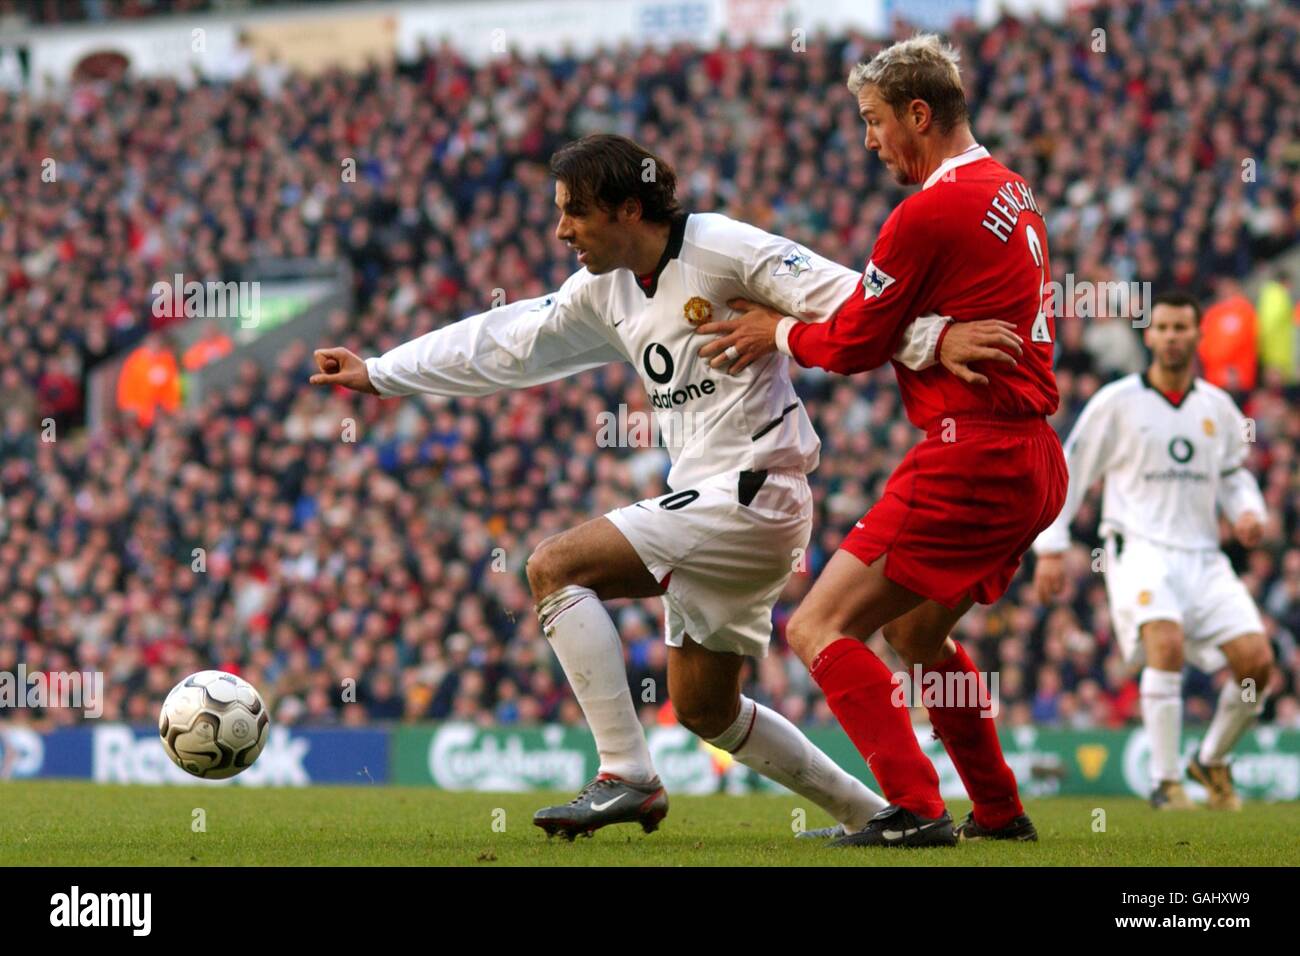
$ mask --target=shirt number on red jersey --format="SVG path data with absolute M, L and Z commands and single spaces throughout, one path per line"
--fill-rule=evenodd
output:
M 1038 297 L 1038 310 L 1031 328 L 1031 341 L 1038 343 L 1048 343 L 1052 341 L 1047 317 L 1043 309 L 1044 259 L 1041 243 L 1035 230 L 1027 224 L 1025 234 L 1031 256 L 1035 264 L 1040 269 L 1040 281 Z

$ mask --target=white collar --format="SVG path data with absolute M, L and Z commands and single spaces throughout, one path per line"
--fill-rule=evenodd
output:
M 949 171 L 961 166 L 990 157 L 988 150 L 976 143 L 960 153 L 945 160 L 927 179 L 921 189 L 929 188 Z

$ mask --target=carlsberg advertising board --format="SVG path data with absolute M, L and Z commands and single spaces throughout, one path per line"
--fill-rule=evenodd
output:
M 595 775 L 599 760 L 587 729 L 556 726 L 520 730 L 486 729 L 470 724 L 443 724 L 395 729 L 393 782 L 457 790 L 520 791 L 535 789 L 576 790 Z M 1027 727 L 1004 730 L 1001 743 L 1025 796 L 1126 794 L 1144 797 L 1149 790 L 1149 748 L 1143 731 L 1071 731 Z M 774 789 L 774 785 L 680 727 L 652 727 L 648 732 L 650 751 L 668 791 L 683 794 L 744 793 Z M 1300 798 L 1300 733 L 1265 726 L 1251 731 L 1238 747 L 1233 774 L 1244 797 L 1288 801 Z M 813 727 L 807 735 L 842 767 L 874 786 L 864 761 L 840 731 Z M 964 788 L 942 745 L 923 727 L 917 733 L 923 750 L 937 766 L 944 797 L 963 798 Z M 1199 744 L 1199 733 L 1185 734 L 1182 752 L 1189 757 Z

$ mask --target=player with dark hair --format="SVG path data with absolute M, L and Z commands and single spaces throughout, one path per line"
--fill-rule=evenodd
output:
M 1260 543 L 1266 507 L 1256 481 L 1244 465 L 1249 449 L 1248 425 L 1228 393 L 1194 374 L 1201 309 L 1196 299 L 1180 292 L 1156 297 L 1144 336 L 1152 361 L 1143 373 L 1126 376 L 1099 389 L 1084 407 L 1065 444 L 1070 488 L 1060 516 L 1036 541 L 1035 586 L 1045 602 L 1064 587 L 1064 554 L 1070 542 L 1070 525 L 1088 489 L 1100 479 L 1104 484 L 1100 533 L 1106 544 L 1105 579 L 1117 643 L 1127 663 L 1144 663 L 1139 685 L 1142 717 L 1150 747 L 1151 806 L 1165 811 L 1195 807 L 1180 782 L 1183 666 L 1185 661 L 1210 674 L 1228 667 L 1233 679 L 1225 681 L 1209 728 L 1186 772 L 1206 788 L 1211 809 L 1241 809 L 1226 758 L 1262 710 L 1274 657 L 1255 603 L 1219 546 L 1219 511 L 1227 517 L 1239 542 L 1248 549 Z
M 696 355 L 695 325 L 732 312 L 726 304 L 739 298 L 768 302 L 809 321 L 825 320 L 858 284 L 857 274 L 787 240 L 718 214 L 687 214 L 677 209 L 672 166 L 625 137 L 598 134 L 561 149 L 554 159 L 557 238 L 578 253 L 579 270 L 553 294 L 502 306 L 446 326 L 366 361 L 343 348 L 317 350 L 320 372 L 310 380 L 388 396 L 418 393 L 466 397 L 549 382 L 612 362 L 630 362 L 642 377 L 671 458 L 667 493 L 621 508 L 544 541 L 528 560 L 527 572 L 540 620 L 590 726 L 600 755 L 600 774 L 570 804 L 539 810 L 534 822 L 549 833 L 586 834 L 611 823 L 636 822 L 653 831 L 668 809 L 629 691 L 619 636 L 602 600 L 663 595 L 670 696 L 678 721 L 743 764 L 814 801 L 848 830 L 857 831 L 885 802 L 835 764 L 783 716 L 740 693 L 743 657 L 766 655 L 773 607 L 811 534 L 812 499 L 806 475 L 818 465 L 820 442 L 790 380 L 786 356 L 771 356 L 736 375 L 718 374 Z M 1018 349 L 1018 339 L 993 321 L 946 340 L 942 359 L 956 374 L 973 375 L 962 363 L 997 346 Z M 896 355 L 915 369 L 935 365 L 943 319 L 910 322 Z

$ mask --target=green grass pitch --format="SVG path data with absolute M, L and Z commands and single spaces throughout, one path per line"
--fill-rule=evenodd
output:
M 236 865 L 454 865 L 482 867 L 576 865 L 868 866 L 931 865 L 1033 866 L 1300 865 L 1300 804 L 1249 804 L 1240 815 L 1210 812 L 1156 813 L 1138 799 L 1110 797 L 1042 799 L 1026 805 L 1040 832 L 1039 844 L 968 843 L 954 849 L 830 851 L 815 841 L 793 839 L 794 810 L 806 807 L 809 828 L 827 824 L 822 813 L 797 796 L 671 797 L 670 814 L 658 832 L 645 836 L 637 826 L 615 826 L 571 843 L 547 837 L 530 823 L 534 809 L 572 795 L 455 793 L 403 787 L 275 789 L 115 786 L 77 782 L 0 782 L 0 865 L 126 865 L 153 866 Z M 196 809 L 203 810 L 207 832 L 195 832 Z M 954 820 L 963 817 L 969 805 L 951 801 Z M 1093 831 L 1098 809 L 1105 811 L 1105 832 Z

